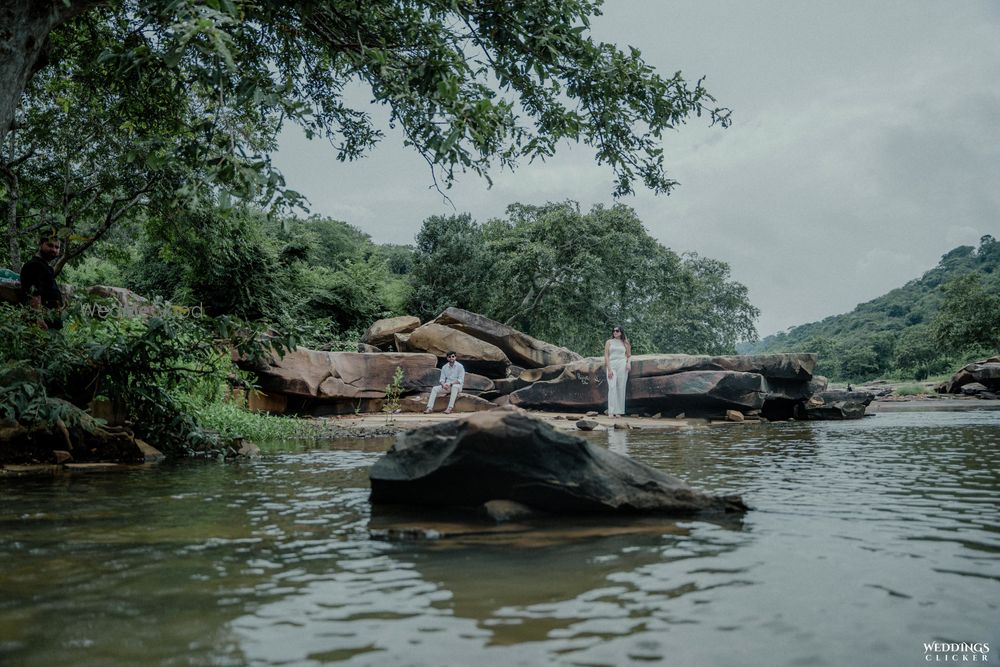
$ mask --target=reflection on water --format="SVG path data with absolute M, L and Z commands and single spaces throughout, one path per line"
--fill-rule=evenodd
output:
M 682 665 L 911 665 L 923 661 L 923 641 L 968 641 L 999 646 L 1000 554 L 1000 413 L 890 413 L 856 422 L 796 423 L 658 433 L 620 430 L 590 434 L 591 440 L 677 474 L 693 485 L 712 492 L 741 493 L 754 508 L 739 524 L 700 521 L 539 519 L 498 528 L 448 517 L 427 520 L 389 510 L 372 515 L 367 500 L 367 471 L 387 442 L 341 443 L 310 452 L 285 447 L 252 464 L 166 466 L 123 474 L 1 482 L 0 665 L 170 665 L 469 664 L 618 664 L 659 661 Z M 387 540 L 383 528 L 408 522 L 445 534 L 441 539 Z

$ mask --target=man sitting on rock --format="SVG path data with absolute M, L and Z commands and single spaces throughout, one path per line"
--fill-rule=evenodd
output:
M 455 402 L 464 382 L 465 370 L 462 364 L 457 362 L 457 354 L 453 351 L 448 351 L 446 355 L 447 362 L 441 369 L 439 383 L 431 391 L 425 413 L 431 413 L 435 402 L 441 390 L 450 391 L 450 399 L 445 414 L 450 414 L 454 407 Z

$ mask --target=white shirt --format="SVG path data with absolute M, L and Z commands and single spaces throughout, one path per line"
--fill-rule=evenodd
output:
M 464 384 L 465 369 L 463 365 L 457 361 L 453 363 L 447 362 L 441 369 L 441 373 L 439 381 L 440 385 L 449 384 L 456 384 L 460 385 Z

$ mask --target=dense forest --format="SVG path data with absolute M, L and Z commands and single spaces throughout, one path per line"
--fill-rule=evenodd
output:
M 982 238 L 978 247 L 960 246 L 943 255 L 937 266 L 903 286 L 875 299 L 858 305 L 853 311 L 795 327 L 789 330 L 739 347 L 742 353 L 809 351 L 820 354 L 819 372 L 840 380 L 866 380 L 881 376 L 918 380 L 948 372 L 975 357 L 1000 353 L 996 346 L 1000 333 L 1000 242 L 988 235 Z

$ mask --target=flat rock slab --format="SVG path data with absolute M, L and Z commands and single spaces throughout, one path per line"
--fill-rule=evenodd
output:
M 737 496 L 714 496 L 692 489 L 682 480 L 554 428 L 522 411 L 505 409 L 486 412 L 400 434 L 392 449 L 370 469 L 372 504 L 389 504 L 474 507 L 496 499 L 510 500 L 541 511 L 569 513 L 645 512 L 684 515 L 703 513 L 745 512 L 748 508 Z
M 640 407 L 650 410 L 691 409 L 716 410 L 722 408 L 761 409 L 767 393 L 764 377 L 758 374 L 729 371 L 690 371 L 667 375 L 644 377 L 629 377 L 626 393 L 626 404 L 628 408 Z M 561 376 L 554 380 L 536 382 L 509 395 L 510 404 L 522 407 L 582 410 L 605 407 L 607 403 L 607 381 L 602 368 L 596 373 Z
M 668 375 L 692 371 L 727 371 L 759 374 L 771 380 L 784 380 L 791 384 L 798 382 L 805 383 L 812 379 L 817 359 L 816 354 L 802 353 L 783 354 L 715 356 L 671 354 L 634 355 L 631 361 L 630 379 Z M 517 376 L 524 383 L 562 379 L 566 380 L 606 375 L 603 357 L 588 357 L 570 363 L 529 369 Z

